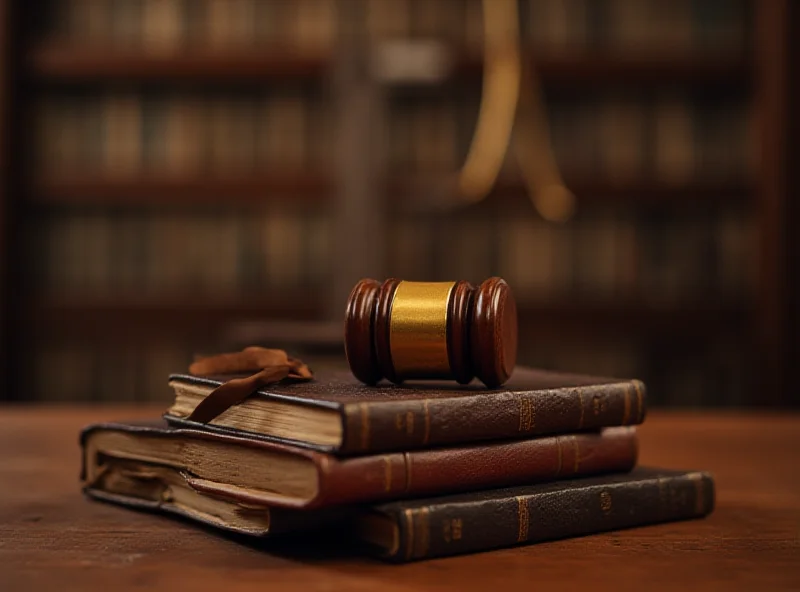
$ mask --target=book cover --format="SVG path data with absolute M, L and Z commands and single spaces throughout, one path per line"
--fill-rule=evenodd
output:
M 638 468 L 629 474 L 577 479 L 562 482 L 408 501 L 402 501 L 376 506 L 361 515 L 356 523 L 358 537 L 367 541 L 371 550 L 386 559 L 399 562 L 481 551 L 497 548 L 579 536 L 657 523 L 702 517 L 710 513 L 714 505 L 714 482 L 710 473 L 672 471 Z
M 84 454 L 83 479 L 86 489 L 102 489 L 106 473 L 118 461 L 153 463 L 177 471 L 183 488 L 248 504 L 304 509 L 432 495 L 562 479 L 573 476 L 632 470 L 637 458 L 637 441 L 634 427 L 610 428 L 602 431 L 491 444 L 343 458 L 254 438 L 245 438 L 205 431 L 176 429 L 157 424 L 148 425 L 112 423 L 92 425 L 85 429 L 81 438 Z
M 337 545 L 356 541 L 366 552 L 389 561 L 403 562 L 484 551 L 505 547 L 581 536 L 672 521 L 700 518 L 713 512 L 715 497 L 714 478 L 708 473 L 639 468 L 628 474 L 618 474 L 412 500 L 405 500 L 370 506 L 349 506 L 307 511 L 287 509 L 238 500 L 230 496 L 198 491 L 187 486 L 179 471 L 155 463 L 115 459 L 92 485 L 83 489 L 89 497 L 134 508 L 177 515 L 228 531 L 265 538 L 280 533 L 331 528 Z
M 313 382 L 301 384 L 277 384 L 262 389 L 238 405 L 231 407 L 206 425 L 187 420 L 194 408 L 226 378 L 172 375 L 169 382 L 176 392 L 175 402 L 165 414 L 165 419 L 173 424 L 209 430 L 239 430 L 260 435 L 272 440 L 344 455 L 398 450 L 402 451 L 486 440 L 515 439 L 641 423 L 645 417 L 646 400 L 645 385 L 640 381 L 573 375 L 519 367 L 509 381 L 499 389 L 488 390 L 475 382 L 466 386 L 440 382 L 429 383 L 411 382 L 400 386 L 382 383 L 375 387 L 363 385 L 347 371 L 325 370 L 317 373 Z

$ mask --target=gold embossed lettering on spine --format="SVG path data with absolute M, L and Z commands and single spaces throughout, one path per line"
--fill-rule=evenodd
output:
M 450 378 L 451 374 L 447 343 L 447 321 L 449 299 L 455 282 L 430 283 L 401 281 L 395 291 L 390 314 L 390 350 L 395 372 L 400 380 L 408 378 L 432 378 L 445 379 Z
M 351 370 L 358 379 L 367 384 L 374 384 L 384 378 L 396 383 L 414 379 L 450 379 L 465 385 L 476 377 L 490 388 L 500 386 L 510 377 L 516 360 L 517 340 L 517 322 L 515 301 L 507 282 L 495 276 L 486 280 L 476 287 L 465 281 L 435 283 L 403 281 L 393 278 L 380 282 L 373 279 L 363 279 L 356 284 L 348 300 L 345 321 L 345 349 Z

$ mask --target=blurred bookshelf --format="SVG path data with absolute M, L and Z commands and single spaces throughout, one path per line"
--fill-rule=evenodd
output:
M 690 84 L 708 88 L 713 87 L 740 89 L 748 87 L 751 83 L 752 63 L 744 56 L 710 57 L 674 54 L 662 51 L 658 53 L 652 52 L 641 55 L 603 56 L 579 54 L 575 55 L 546 56 L 540 59 L 537 53 L 531 55 L 536 64 L 537 73 L 547 85 L 558 88 L 581 87 L 588 85 L 642 85 L 659 86 L 679 84 Z M 455 58 L 454 78 L 480 76 L 483 66 L 482 59 L 465 54 Z
M 42 334 L 54 326 L 73 336 L 86 336 L 91 333 L 99 337 L 114 338 L 114 333 L 123 329 L 126 336 L 138 333 L 140 338 L 146 338 L 156 334 L 163 338 L 165 334 L 177 330 L 183 335 L 200 334 L 212 339 L 231 322 L 249 320 L 255 318 L 280 318 L 309 319 L 318 318 L 322 313 L 319 301 L 304 290 L 293 293 L 286 292 L 279 298 L 264 297 L 256 299 L 240 297 L 235 299 L 204 300 L 196 302 L 164 297 L 149 301 L 145 299 L 104 301 L 72 300 L 53 300 L 37 302 L 30 310 L 32 315 L 27 324 Z
M 565 183 L 586 204 L 619 205 L 629 207 L 660 205 L 664 207 L 703 207 L 709 204 L 720 205 L 752 202 L 757 194 L 752 181 L 695 182 L 677 187 L 664 183 L 653 182 L 646 180 L 619 184 L 591 178 L 569 179 Z M 476 209 L 494 206 L 493 200 L 500 200 L 504 207 L 517 210 L 530 209 L 530 200 L 525 186 L 519 182 L 501 181 L 491 191 L 491 199 L 474 205 Z M 387 177 L 385 189 L 394 208 L 402 211 L 404 207 L 413 209 L 415 204 L 414 189 L 418 184 L 404 176 Z
M 520 0 L 521 38 L 542 82 L 555 155 L 578 202 L 577 217 L 561 225 L 538 219 L 511 158 L 490 196 L 479 204 L 443 211 L 434 205 L 439 180 L 454 174 L 467 153 L 480 99 L 482 30 L 479 0 L 51 0 L 36 7 L 2 0 L 5 28 L 15 32 L 0 55 L 0 76 L 15 89 L 0 125 L 14 153 L 1 152 L 4 292 L 1 300 L 9 374 L 4 399 L 154 401 L 166 398 L 165 374 L 185 367 L 194 353 L 226 348 L 231 327 L 251 323 L 339 320 L 348 288 L 361 276 L 478 281 L 496 273 L 508 278 L 520 302 L 521 362 L 550 368 L 639 377 L 647 382 L 655 405 L 788 405 L 789 321 L 794 303 L 784 284 L 789 250 L 788 186 L 791 178 L 784 127 L 788 117 L 788 28 L 796 11 L 784 0 Z M 420 76 L 395 77 L 398 64 L 379 61 L 383 48 L 399 42 L 401 49 L 433 51 Z M 28 393 L 18 387 L 28 374 L 38 377 Z
M 75 48 L 69 42 L 62 45 L 42 45 L 32 50 L 29 67 L 37 80 L 46 83 L 106 82 L 115 80 L 160 81 L 260 81 L 267 79 L 315 79 L 325 74 L 330 67 L 331 55 L 324 53 L 315 55 L 309 51 L 288 51 L 281 47 L 260 47 L 257 51 L 240 49 L 228 50 L 223 52 L 197 49 L 186 51 L 178 54 L 144 55 L 138 50 L 116 50 L 109 52 L 98 52 L 96 48 Z
M 115 204 L 134 207 L 153 206 L 219 205 L 222 200 L 227 204 L 246 206 L 263 206 L 264 195 L 272 195 L 293 202 L 304 202 L 319 203 L 329 199 L 334 188 L 332 176 L 328 174 L 309 170 L 292 172 L 282 171 L 244 174 L 228 177 L 145 175 L 128 178 L 110 178 L 92 174 L 54 176 L 37 182 L 32 188 L 31 202 L 42 205 L 93 206 L 109 206 L 112 199 Z

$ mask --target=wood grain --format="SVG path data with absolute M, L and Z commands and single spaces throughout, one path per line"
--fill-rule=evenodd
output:
M 763 590 L 797 589 L 800 585 L 800 476 L 795 455 L 800 445 L 800 415 L 653 413 L 641 429 L 641 459 L 644 464 L 712 470 L 718 482 L 717 509 L 707 520 L 656 526 L 583 538 L 399 566 L 386 565 L 356 555 L 349 549 L 313 541 L 274 541 L 261 547 L 164 517 L 148 515 L 85 500 L 78 489 L 79 450 L 76 437 L 82 424 L 103 419 L 126 419 L 157 415 L 159 408 L 5 408 L 0 410 L 0 533 L 0 590 L 137 590 L 151 587 L 232 592 L 260 587 L 294 590 L 436 590 L 440 591 L 529 590 L 534 584 L 544 589 L 640 590 L 644 589 Z

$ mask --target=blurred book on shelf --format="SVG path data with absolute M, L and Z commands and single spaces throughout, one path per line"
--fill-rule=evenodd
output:
M 75 176 L 81 174 L 91 174 L 114 179 L 135 179 L 140 176 L 156 174 L 169 177 L 208 176 L 227 178 L 266 172 L 293 170 L 298 172 L 323 169 L 330 146 L 326 133 L 329 124 L 321 120 L 325 109 L 318 97 L 301 89 L 292 88 L 235 95 L 194 96 L 185 93 L 113 94 L 104 92 L 101 97 L 64 96 L 46 97 L 37 108 L 37 163 L 41 174 Z
M 725 182 L 746 184 L 757 174 L 755 145 L 748 104 L 737 98 L 708 102 L 672 91 L 647 91 L 637 95 L 599 92 L 590 97 L 559 97 L 548 102 L 548 112 L 555 155 L 568 181 L 594 180 L 615 187 L 646 180 L 656 186 L 691 187 L 693 183 Z M 388 131 L 390 169 L 395 171 L 420 174 L 453 170 L 466 154 L 477 113 L 477 105 L 471 96 L 459 96 L 462 89 L 456 87 L 448 98 L 433 100 L 423 97 L 397 96 L 394 102 Z M 506 155 L 505 176 L 514 178 L 517 165 L 511 153 Z
M 656 0 L 529 0 L 520 2 L 520 17 L 523 33 L 530 47 L 547 54 L 570 53 L 599 49 L 610 52 L 644 51 L 678 53 L 689 51 L 742 52 L 748 39 L 747 20 L 747 2 L 743 0 L 675 0 L 667 3 Z M 395 37 L 416 38 L 436 37 L 478 54 L 483 42 L 482 8 L 480 0 L 368 0 L 368 26 L 370 37 L 375 40 Z
M 470 212 L 420 222 L 418 215 L 397 216 L 392 225 L 393 249 L 390 254 L 389 276 L 404 277 L 413 270 L 417 276 L 443 280 L 457 276 L 473 281 L 496 274 L 502 275 L 513 287 L 519 303 L 537 303 L 566 298 L 579 301 L 608 303 L 636 301 L 657 306 L 677 306 L 721 298 L 731 304 L 744 304 L 754 289 L 756 271 L 753 256 L 755 238 L 751 219 L 738 208 L 728 208 L 712 215 L 687 217 L 679 212 L 654 216 L 594 208 L 583 210 L 579 217 L 563 225 L 551 225 L 535 217 L 533 213 L 497 214 L 492 219 Z
M 164 53 L 193 49 L 233 50 L 250 49 L 272 45 L 291 46 L 296 49 L 318 50 L 330 47 L 335 39 L 337 23 L 336 0 L 294 0 L 287 2 L 280 0 L 65 0 L 57 3 L 49 20 L 48 32 L 52 39 L 67 43 L 102 45 L 110 49 L 140 49 L 147 52 Z
M 140 213 L 123 216 L 93 211 L 54 215 L 41 225 L 32 240 L 41 296 L 55 299 L 79 296 L 100 301 L 135 294 L 144 299 L 152 297 L 226 297 L 233 299 L 246 291 L 252 296 L 275 289 L 319 289 L 325 286 L 331 264 L 330 235 L 330 216 L 324 212 L 306 212 L 296 208 L 275 206 L 260 212 L 234 213 L 222 211 L 183 213 Z

